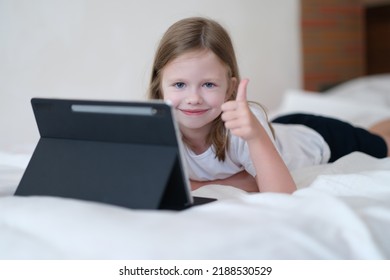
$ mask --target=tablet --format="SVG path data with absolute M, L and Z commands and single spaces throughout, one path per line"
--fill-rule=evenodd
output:
M 40 135 L 39 141 L 28 165 L 16 190 L 15 195 L 24 196 L 34 195 L 63 197 L 111 204 L 134 209 L 185 209 L 194 205 L 206 203 L 215 200 L 208 198 L 194 198 L 191 194 L 189 179 L 182 159 L 180 135 L 171 106 L 163 101 L 133 102 L 32 98 L 31 103 Z

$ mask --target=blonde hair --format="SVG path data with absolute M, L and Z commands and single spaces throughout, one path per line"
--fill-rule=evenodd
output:
M 148 94 L 148 99 L 163 99 L 163 94 L 161 86 L 161 78 L 164 67 L 170 62 L 181 55 L 190 51 L 203 50 L 210 50 L 225 64 L 227 69 L 229 78 L 235 77 L 237 81 L 234 89 L 231 89 L 232 93 L 227 100 L 235 100 L 240 77 L 236 58 L 232 42 L 228 33 L 220 24 L 213 20 L 199 17 L 182 19 L 170 26 L 162 38 L 157 49 L 154 60 Z M 208 144 L 212 145 L 215 151 L 217 158 L 221 161 L 225 160 L 226 151 L 228 148 L 228 134 L 220 115 L 213 122 L 208 136 L 206 140 Z M 186 143 L 185 139 L 182 140 Z

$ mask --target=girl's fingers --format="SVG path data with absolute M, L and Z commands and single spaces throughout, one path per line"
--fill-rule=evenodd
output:
M 249 82 L 249 80 L 247 79 L 242 79 L 240 83 L 238 89 L 236 99 L 236 101 L 247 101 L 247 86 Z

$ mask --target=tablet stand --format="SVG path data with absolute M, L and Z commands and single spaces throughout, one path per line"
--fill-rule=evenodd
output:
M 120 102 L 34 98 L 31 102 L 41 137 L 15 194 L 20 195 L 39 195 L 56 196 L 102 202 L 135 209 L 184 209 L 193 203 L 180 160 L 177 135 L 171 107 L 165 103 L 149 102 Z

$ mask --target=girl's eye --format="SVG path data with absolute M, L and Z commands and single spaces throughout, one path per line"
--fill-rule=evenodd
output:
M 211 88 L 215 87 L 215 84 L 210 82 L 206 82 L 206 84 L 205 82 L 203 86 L 207 88 Z
M 182 82 L 178 82 L 174 84 L 175 87 L 179 89 L 181 89 L 185 87 L 185 84 Z

